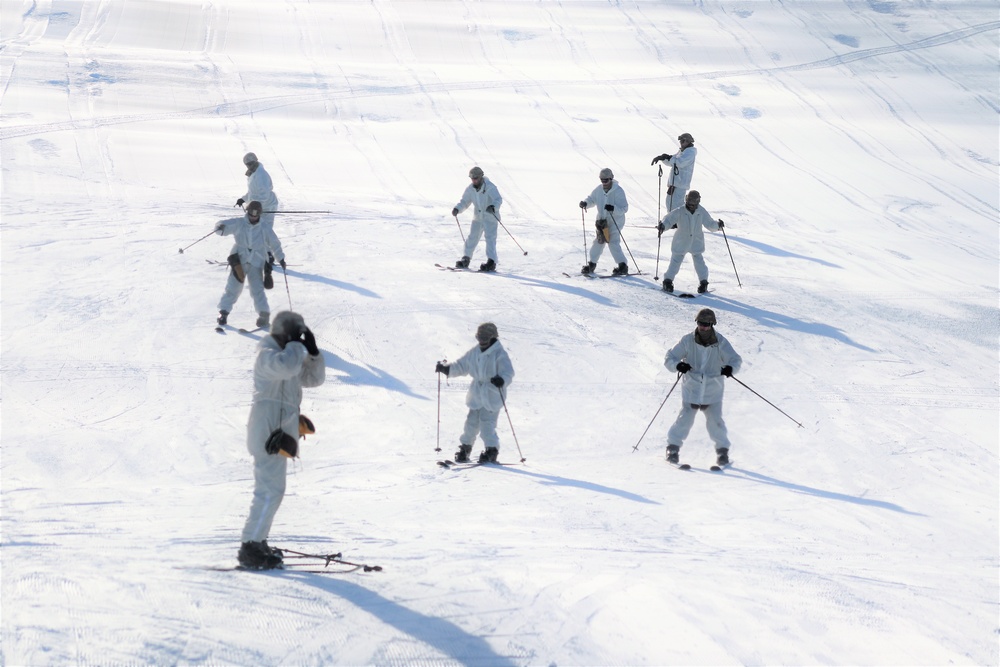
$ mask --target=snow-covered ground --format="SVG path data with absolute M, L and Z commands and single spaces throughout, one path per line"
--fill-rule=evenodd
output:
M 4 0 L 0 17 L 2 97 L 2 664 L 180 663 L 321 665 L 998 664 L 1000 466 L 998 462 L 998 50 L 1000 23 L 995 2 L 816 1 L 812 2 L 332 2 Z M 192 567 L 233 565 L 253 483 L 244 441 L 255 340 L 212 331 L 226 270 L 205 261 L 225 259 L 230 242 L 213 236 L 178 254 L 229 215 L 246 185 L 241 156 L 258 154 L 286 210 L 330 212 L 279 215 L 275 224 L 292 265 L 268 296 L 275 311 L 292 306 L 306 315 L 324 351 L 329 380 L 302 403 L 320 431 L 304 443 L 270 542 L 383 566 L 381 573 L 342 575 L 220 573 Z M 724 401 L 736 465 L 720 475 L 705 471 L 714 456 L 700 416 L 682 454 L 696 469 L 686 474 L 664 464 L 664 444 L 680 398 L 672 394 L 635 453 L 633 449 L 675 380 L 661 360 L 706 305 L 746 362 L 737 377 L 804 427 L 731 380 Z M 707 240 L 713 293 L 689 302 L 657 291 L 669 244 L 657 245 L 658 179 L 652 156 L 675 151 L 679 132 L 693 133 L 699 153 L 694 180 L 705 208 L 724 221 L 741 288 L 721 234 Z M 470 349 L 477 324 L 494 321 L 518 371 L 500 422 L 501 460 L 525 465 L 448 472 L 434 463 L 454 451 L 464 414 L 465 380 L 438 384 L 434 363 Z M 642 277 L 590 281 L 576 274 L 585 259 L 579 201 L 596 186 L 600 168 L 611 167 L 631 200 L 624 235 Z M 500 270 L 495 276 L 440 271 L 461 255 L 459 231 L 449 213 L 477 163 L 501 189 L 506 232 L 500 230 Z M 245 293 L 230 322 L 250 326 L 255 315 Z M 697 284 L 689 259 L 676 280 L 682 290 Z

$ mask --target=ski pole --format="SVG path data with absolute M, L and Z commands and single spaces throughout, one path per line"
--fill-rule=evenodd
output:
M 333 214 L 333 211 L 325 210 L 265 210 L 261 213 L 268 214 Z
M 679 382 L 682 374 L 678 372 L 675 382 L 663 400 L 646 429 L 640 437 L 632 451 L 634 453 L 637 449 L 639 445 L 665 404 L 667 400 Z
M 622 241 L 625 245 L 631 258 L 633 263 L 636 267 L 636 275 L 641 275 L 642 273 L 638 266 L 624 237 L 619 226 L 618 225 L 613 212 L 609 211 L 612 220 L 615 225 L 617 230 Z
M 800 423 L 758 393 L 734 376 L 728 376 L 737 382 L 780 412 L 785 416 L 795 423 L 801 428 L 803 428 L 803 424 Z
M 283 265 L 282 270 L 286 287 L 286 293 L 288 297 L 289 305 L 289 310 L 293 310 L 292 305 L 290 294 L 289 286 L 287 278 L 287 271 Z
M 189 245 L 183 248 L 180 248 L 178 252 L 181 254 L 183 254 L 185 250 L 189 248 L 212 235 L 216 233 L 215 230 L 213 230 L 201 238 Z
M 456 214 L 454 217 L 460 231 L 460 234 L 463 240 L 463 244 L 467 243 L 466 242 L 466 238 L 463 231 L 458 218 Z
M 519 445 L 509 412 L 507 408 L 502 390 L 498 388 L 501 398 L 504 409 L 507 416 L 510 427 L 511 427 L 512 435 L 518 450 L 519 456 L 521 456 L 520 462 L 525 462 L 526 460 L 521 452 Z
M 658 209 L 657 217 L 658 223 L 662 221 L 661 213 L 662 191 L 662 176 L 663 172 L 662 163 L 658 165 L 658 197 L 657 195 Z M 659 280 L 658 271 L 658 266 L 660 254 L 660 246 L 662 234 L 658 234 L 655 275 L 654 273 L 654 280 Z
M 435 373 L 437 376 L 437 423 L 436 452 L 441 452 L 440 441 L 441 409 L 441 373 Z
M 495 212 L 491 212 L 491 215 L 497 220 L 500 225 L 511 238 L 512 240 L 523 253 L 523 255 L 529 254 L 520 245 L 509 231 L 503 224 Z
M 377 565 L 373 566 L 346 561 L 341 558 L 342 554 L 340 553 L 325 555 L 308 554 L 288 549 L 281 548 L 282 554 L 291 554 L 297 558 L 306 558 L 317 559 L 325 561 L 325 565 L 333 563 L 351 566 L 358 568 L 363 568 L 364 572 L 377 571 L 382 571 L 382 567 Z
M 739 287 L 742 289 L 742 285 L 739 278 L 728 241 L 727 237 L 724 230 L 724 225 L 719 227 L 723 234 L 731 260 L 738 282 Z
M 585 209 L 581 209 L 581 220 L 583 232 L 583 244 L 585 256 L 584 266 L 589 266 L 589 256 L 587 250 L 587 235 L 585 217 Z

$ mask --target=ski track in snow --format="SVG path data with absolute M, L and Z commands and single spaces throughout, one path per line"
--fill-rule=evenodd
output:
M 891 2 L 629 4 L 472 2 L 319 4 L 82 3 L 44 0 L 2 6 L 0 155 L 3 167 L 3 553 L 0 663 L 11 664 L 151 663 L 469 665 L 600 664 L 996 664 L 997 496 L 997 164 L 996 11 L 989 3 L 922 6 Z M 291 265 L 267 295 L 273 311 L 294 305 L 314 328 L 327 366 L 327 384 L 304 392 L 302 409 L 319 427 L 293 463 L 271 543 L 383 566 L 383 572 L 340 575 L 209 571 L 233 565 L 253 481 L 244 441 L 257 335 L 215 334 L 213 310 L 224 285 L 229 240 L 205 236 L 246 188 L 240 156 L 251 149 L 263 158 L 285 211 L 275 223 Z M 722 331 L 744 357 L 743 386 L 727 381 L 726 409 L 735 463 L 720 474 L 707 471 L 715 456 L 700 415 L 681 453 L 691 473 L 667 466 L 663 449 L 681 398 L 662 359 L 704 306 L 716 310 Z M 663 201 L 651 155 L 674 151 L 679 131 L 693 131 L 700 147 L 694 185 L 728 234 L 705 234 L 713 292 L 688 301 L 664 295 L 655 280 L 669 263 L 670 232 L 657 244 L 653 218 Z M 433 462 L 453 456 L 464 419 L 468 378 L 438 379 L 432 365 L 470 349 L 476 323 L 496 321 L 517 373 L 497 429 L 506 466 L 444 471 Z M 484 167 L 505 198 L 502 227 L 497 274 L 440 271 L 462 254 L 452 208 L 473 163 Z M 641 275 L 603 281 L 576 276 L 593 236 L 594 212 L 576 208 L 608 165 L 627 191 L 626 258 Z M 250 327 L 256 315 L 245 292 L 230 323 Z M 698 282 L 688 257 L 674 283 L 691 292 Z M 597 268 L 605 276 L 614 264 L 606 248 Z

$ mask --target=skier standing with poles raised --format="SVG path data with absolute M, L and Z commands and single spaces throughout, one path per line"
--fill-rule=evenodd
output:
M 585 210 L 592 206 L 597 208 L 597 219 L 595 223 L 597 232 L 589 252 L 589 261 L 583 267 L 581 272 L 586 275 L 594 273 L 599 259 L 603 252 L 605 244 L 609 245 L 612 256 L 617 265 L 612 271 L 612 275 L 628 275 L 629 267 L 621 247 L 622 237 L 621 229 L 625 226 L 625 215 L 628 210 L 628 204 L 625 192 L 614 178 L 611 168 L 604 168 L 599 172 L 600 185 L 596 187 L 588 197 L 579 203 L 580 208 Z
M 460 441 L 460 447 L 455 456 L 455 463 L 467 463 L 477 435 L 481 437 L 485 447 L 479 458 L 479 463 L 492 463 L 497 461 L 499 450 L 499 440 L 496 430 L 499 412 L 505 405 L 505 393 L 514 376 L 514 371 L 510 358 L 498 339 L 498 331 L 495 324 L 488 322 L 478 326 L 475 336 L 479 345 L 471 349 L 455 362 L 448 364 L 437 362 L 435 371 L 449 377 L 470 375 L 472 379 L 466 397 L 466 403 L 469 409 Z
M 731 446 L 722 413 L 722 404 L 724 389 L 724 377 L 731 377 L 741 369 L 742 358 L 737 354 L 728 340 L 714 329 L 717 320 L 714 311 L 705 307 L 695 316 L 697 327 L 694 332 L 687 334 L 665 355 L 664 366 L 669 370 L 682 374 L 682 405 L 679 413 L 668 433 L 667 462 L 679 465 L 679 450 L 690 432 L 697 412 L 705 411 L 708 434 L 714 444 L 717 456 L 716 466 L 729 465 L 728 453 Z
M 261 203 L 262 209 L 260 224 L 268 230 L 273 230 L 274 214 L 279 206 L 279 201 L 273 190 L 272 180 L 268 173 L 253 152 L 247 152 L 243 158 L 243 162 L 247 169 L 246 173 L 247 181 L 247 192 L 237 199 L 235 207 L 242 207 L 246 202 L 257 201 Z M 267 263 L 264 268 L 264 287 L 270 290 L 273 286 L 272 272 L 274 259 L 269 252 Z M 231 252 L 236 252 L 235 246 Z
M 669 165 L 670 171 L 667 190 L 666 205 L 668 213 L 675 208 L 681 206 L 685 199 L 686 192 L 690 189 L 697 153 L 692 135 L 688 133 L 684 133 L 678 136 L 680 151 L 673 155 L 665 153 L 653 158 L 651 165 L 661 162 Z
M 469 234 L 465 241 L 463 257 L 455 263 L 456 268 L 468 268 L 473 254 L 481 238 L 485 232 L 487 262 L 480 265 L 480 271 L 487 272 L 495 271 L 498 261 L 496 245 L 499 220 L 499 209 L 503 200 L 496 186 L 487 178 L 480 167 L 474 166 L 469 172 L 470 184 L 466 188 L 460 200 L 452 210 L 452 216 L 457 219 L 457 215 L 471 206 L 475 207 Z

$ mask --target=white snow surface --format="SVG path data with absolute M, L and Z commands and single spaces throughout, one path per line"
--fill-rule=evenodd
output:
M 995 2 L 817 0 L 813 2 L 352 2 L 4 0 L 2 12 L 2 654 L 5 665 L 125 664 L 346 665 L 998 664 L 998 486 L 998 145 L 998 15 Z M 303 444 L 269 542 L 385 568 L 343 575 L 223 572 L 199 568 L 233 566 L 254 480 L 244 441 L 256 337 L 212 330 L 226 269 L 230 239 L 203 238 L 245 192 L 243 153 L 257 153 L 287 211 L 274 223 L 291 265 L 268 295 L 274 312 L 293 306 L 315 330 L 327 364 L 327 384 L 305 391 L 303 407 L 319 430 Z M 664 462 L 665 435 L 681 402 L 662 358 L 707 305 L 745 362 L 724 398 L 734 467 L 708 473 L 715 456 L 700 415 L 681 455 L 695 470 L 678 472 Z M 693 184 L 728 233 L 707 239 L 713 293 L 688 302 L 657 291 L 670 243 L 657 244 L 658 178 L 651 157 L 676 150 L 680 132 L 693 133 L 699 152 Z M 438 384 L 434 362 L 465 353 L 483 321 L 494 321 L 518 372 L 500 420 L 501 461 L 524 464 L 449 472 L 434 463 L 453 454 L 464 417 L 465 378 Z M 609 166 L 631 199 L 624 233 L 637 278 L 592 281 L 578 275 L 595 216 L 577 207 Z M 476 164 L 504 195 L 498 274 L 442 272 L 462 254 L 459 230 L 450 213 Z M 245 292 L 230 323 L 250 327 L 256 315 Z M 689 258 L 675 281 L 689 292 L 697 283 Z

